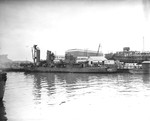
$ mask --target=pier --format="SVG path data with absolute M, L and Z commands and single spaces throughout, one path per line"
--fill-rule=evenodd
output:
M 0 101 L 4 100 L 3 99 L 5 87 L 5 85 L 7 78 L 7 74 L 4 72 L 0 72 Z

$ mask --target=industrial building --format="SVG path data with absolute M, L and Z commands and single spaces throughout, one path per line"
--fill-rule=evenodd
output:
M 100 51 L 100 53 L 96 51 L 89 50 L 77 49 L 70 49 L 66 51 L 65 54 L 70 55 L 72 55 L 74 57 L 83 57 L 96 56 L 102 56 L 103 55 Z

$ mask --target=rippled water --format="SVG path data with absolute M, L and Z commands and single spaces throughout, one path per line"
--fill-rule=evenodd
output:
M 9 72 L 7 75 L 8 77 L 6 84 L 4 99 L 3 103 L 0 106 L 0 118 L 4 120 L 13 121 L 63 121 L 84 121 L 82 120 L 89 121 L 132 121 L 136 120 L 141 121 L 149 121 L 150 119 L 149 110 L 150 112 L 150 75 L 143 75 L 121 74 L 66 74 L 60 73 L 56 74 L 44 73 L 29 73 L 31 74 Z

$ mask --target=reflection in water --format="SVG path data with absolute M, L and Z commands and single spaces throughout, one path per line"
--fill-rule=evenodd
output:
M 6 112 L 5 111 L 5 107 L 3 101 L 0 101 L 0 121 L 7 121 Z
M 64 94 L 69 93 L 67 90 L 73 91 L 72 90 L 74 89 L 81 88 L 81 86 L 84 87 L 80 84 L 86 81 L 86 84 L 89 79 L 90 75 L 84 74 L 64 74 L 60 73 L 56 74 L 52 73 L 32 73 L 32 74 L 34 77 L 34 85 L 33 94 L 35 98 L 33 99 L 35 100 L 37 104 L 42 103 L 40 102 L 42 99 L 42 94 L 45 94 L 46 91 L 46 93 L 49 98 L 54 97 L 50 95 L 54 95 L 53 94 L 55 95 L 63 92 L 64 90 Z M 78 82 L 79 84 L 79 88 L 76 84 L 76 86 L 74 85 Z M 49 97 L 50 96 L 52 97 Z
M 5 111 L 5 107 L 1 105 L 1 118 L 16 121 L 23 121 L 32 120 L 39 121 L 43 120 L 47 121 L 56 119 L 55 121 L 63 120 L 70 121 L 70 117 L 75 117 L 75 120 L 93 120 L 93 116 L 99 119 L 97 121 L 101 120 L 106 121 L 111 121 L 111 119 L 107 120 L 103 120 L 104 116 L 106 119 L 107 115 L 113 116 L 115 121 L 118 116 L 124 117 L 124 114 L 126 114 L 126 120 L 132 121 L 136 116 L 140 116 L 140 113 L 136 114 L 135 111 L 140 111 L 148 114 L 148 111 L 145 111 L 145 108 L 150 109 L 149 101 L 150 97 L 150 79 L 149 75 L 119 74 L 84 74 L 62 73 L 32 73 L 28 74 L 20 73 L 13 73 L 9 72 L 6 86 L 5 95 L 4 99 L 6 108 L 6 114 Z M 134 113 L 131 119 L 129 117 Z M 118 118 L 117 121 L 123 120 Z M 85 112 L 86 116 L 82 113 Z M 144 103 L 144 109 L 142 106 Z M 102 114 L 100 117 L 98 114 Z M 81 117 L 81 119 L 77 117 Z
M 102 90 L 107 87 L 108 88 L 114 89 L 121 94 L 128 95 L 130 95 L 131 92 L 135 94 L 135 93 L 140 91 L 142 85 L 141 81 L 143 80 L 144 83 L 148 83 L 150 80 L 150 76 L 148 75 L 141 75 L 121 74 L 87 74 L 69 73 L 32 73 L 32 74 L 34 78 L 34 85 L 33 94 L 35 98 L 36 103 L 40 103 L 40 102 L 42 99 L 42 95 L 46 94 L 48 99 L 48 96 L 53 99 L 57 97 L 54 96 L 58 94 L 67 98 L 73 97 L 77 95 L 81 95 L 84 94 L 84 91 L 88 93 L 91 93 L 95 91 L 93 90 Z M 88 89 L 89 91 L 85 90 Z
M 46 91 L 47 96 L 49 96 L 55 93 L 54 90 L 55 92 L 55 82 L 54 84 L 55 80 L 55 75 L 47 73 L 33 73 L 34 77 L 34 82 L 33 86 L 34 84 L 33 94 L 35 98 L 33 99 L 35 100 L 37 104 L 41 103 L 42 97 L 42 93 L 46 94 L 45 93 Z
M 48 104 L 53 105 L 57 103 L 59 104 L 60 103 L 68 101 L 71 99 L 77 98 L 79 96 L 84 95 L 90 93 L 94 93 L 96 89 L 97 90 L 101 90 L 102 91 L 108 88 L 115 91 L 115 90 L 121 94 L 126 95 L 130 95 L 131 92 L 135 92 L 135 93 L 139 91 L 138 87 L 139 83 L 139 76 L 133 76 L 129 74 L 87 74 L 69 73 L 32 73 L 32 74 L 34 78 L 34 83 L 33 92 L 35 103 L 38 104 L 42 103 L 43 100 L 47 101 Z M 134 82 L 133 80 L 134 78 Z
M 128 74 L 105 74 L 78 74 L 71 73 L 67 74 L 61 73 L 53 74 L 55 73 L 33 73 L 34 77 L 34 85 L 33 94 L 37 102 L 35 103 L 40 103 L 40 102 L 42 99 L 41 95 L 47 94 L 47 96 L 50 96 L 54 98 L 56 94 L 62 94 L 65 96 L 63 97 L 69 98 L 74 96 L 78 94 L 81 95 L 83 94 L 86 89 L 88 89 L 90 93 L 94 90 L 92 90 L 93 88 L 96 90 L 102 90 L 102 89 L 107 87 L 111 88 L 115 88 L 119 91 L 117 92 L 131 92 L 135 90 L 137 91 L 137 88 L 134 86 L 137 86 L 136 80 L 140 79 L 138 78 L 140 77 L 135 77 Z M 135 80 L 133 83 L 133 79 Z M 82 89 L 82 93 L 81 91 Z
M 90 82 L 94 81 L 95 79 L 99 79 L 106 75 L 92 74 L 84 74 L 64 73 L 56 73 L 58 74 L 52 73 L 31 73 L 27 75 L 32 75 L 34 80 L 33 87 L 33 92 L 35 103 L 36 104 L 40 104 L 43 99 L 47 100 L 47 102 L 51 105 L 55 103 L 57 101 L 62 98 L 64 100 L 68 100 L 73 97 L 77 95 L 81 95 L 85 92 L 83 92 L 84 87 L 86 89 L 93 86 L 94 85 L 96 85 L 96 83 L 92 85 Z M 60 97 L 57 96 L 60 95 Z M 80 91 L 81 90 L 83 91 Z M 90 90 L 89 91 L 90 93 Z
M 64 83 L 70 84 L 74 84 L 80 81 L 83 81 L 81 82 L 86 81 L 86 82 L 90 79 L 87 79 L 91 76 L 88 74 L 80 74 L 76 73 L 78 74 L 71 73 L 67 74 L 63 74 L 59 73 L 61 74 L 57 74 L 55 75 L 59 78 L 57 79 L 63 80 L 66 82 Z
M 34 90 L 33 91 L 35 98 L 36 101 L 41 100 L 41 87 L 42 89 L 41 84 L 41 76 L 39 75 L 35 75 L 36 77 L 34 80 Z M 39 101 L 39 103 L 40 103 L 40 102 Z

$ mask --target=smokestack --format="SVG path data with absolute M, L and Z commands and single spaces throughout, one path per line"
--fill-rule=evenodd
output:
M 32 51 L 32 55 L 33 61 L 35 65 L 38 65 L 40 61 L 40 49 L 36 47 L 38 46 L 36 45 L 34 45 Z

